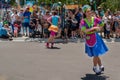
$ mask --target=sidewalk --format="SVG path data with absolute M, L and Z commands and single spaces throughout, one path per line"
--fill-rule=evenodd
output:
M 47 42 L 48 39 L 46 38 L 47 39 L 41 38 L 32 38 L 24 37 L 20 37 L 14 38 L 14 36 L 12 42 L 39 42 L 43 43 Z M 104 39 L 103 37 L 104 42 L 109 43 L 120 42 L 120 39 L 113 38 L 109 39 Z M 68 39 L 68 42 L 75 42 L 73 43 L 82 42 L 80 43 L 85 42 L 84 39 L 78 38 L 76 39 Z M 55 39 L 55 43 L 66 43 L 66 40 L 62 39 Z M 0 37 L 0 42 L 5 42 L 10 40 L 7 39 L 1 39 Z

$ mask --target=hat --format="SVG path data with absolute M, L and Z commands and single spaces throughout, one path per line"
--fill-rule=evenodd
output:
M 83 12 L 86 12 L 87 9 L 91 9 L 92 8 L 88 5 L 84 5 L 82 8 Z

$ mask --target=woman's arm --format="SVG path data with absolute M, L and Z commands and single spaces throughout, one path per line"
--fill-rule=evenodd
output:
M 86 29 L 84 32 L 86 33 L 99 31 L 101 30 L 101 28 L 97 26 L 98 27 L 93 27 L 89 29 Z
M 61 18 L 59 17 L 58 25 L 59 24 L 60 26 L 61 22 Z
M 96 26 L 96 27 L 89 28 L 85 28 L 87 27 L 85 21 L 83 19 L 80 24 L 81 31 L 85 33 L 95 32 L 96 31 L 100 30 L 100 27 Z
M 50 17 L 47 19 L 48 23 L 50 23 L 52 26 L 52 21 L 51 23 L 52 17 Z

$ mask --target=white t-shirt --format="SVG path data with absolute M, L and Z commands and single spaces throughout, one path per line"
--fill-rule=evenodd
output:
M 109 31 L 110 31 L 110 24 L 107 23 L 106 26 L 106 30 Z
M 13 25 L 16 20 L 16 16 L 18 15 L 13 14 L 11 17 L 12 21 L 11 19 L 11 22 Z
M 108 20 L 108 18 L 104 15 L 102 19 L 104 22 L 106 24 Z

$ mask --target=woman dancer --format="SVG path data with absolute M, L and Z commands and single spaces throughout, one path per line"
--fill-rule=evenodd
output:
M 98 30 L 99 32 L 104 25 L 104 23 L 99 19 L 95 17 L 92 17 L 91 12 L 91 7 L 89 5 L 85 5 L 84 7 L 83 5 L 83 11 L 85 14 L 85 18 L 81 21 L 80 26 L 81 30 L 85 33 L 85 43 L 86 41 L 85 46 L 85 53 L 87 53 L 89 57 L 93 57 L 93 71 L 97 74 L 101 74 L 102 71 L 104 71 L 104 66 L 102 64 L 101 60 L 99 56 L 103 55 L 104 53 L 108 51 L 108 48 L 107 47 L 100 36 L 98 34 Z
M 60 17 L 58 15 L 57 17 L 57 13 L 58 12 L 54 11 L 52 16 L 46 20 L 51 24 L 50 28 L 49 26 L 50 36 L 47 43 L 46 42 L 46 47 L 49 48 L 50 48 L 49 45 L 50 42 L 51 44 L 51 48 L 53 48 L 53 46 L 54 42 L 53 42 L 58 31 L 58 26 L 60 25 L 61 21 Z

